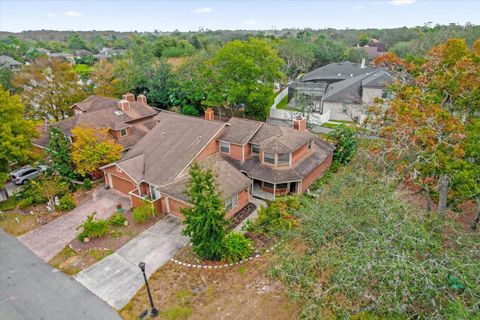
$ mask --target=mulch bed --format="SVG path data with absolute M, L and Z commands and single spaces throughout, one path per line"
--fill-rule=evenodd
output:
M 230 219 L 230 224 L 228 228 L 232 230 L 236 227 L 248 217 L 253 211 L 257 209 L 256 205 L 252 203 L 249 203 L 241 210 L 237 213 L 231 218 Z

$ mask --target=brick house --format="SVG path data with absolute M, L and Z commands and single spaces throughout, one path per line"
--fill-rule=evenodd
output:
M 182 217 L 180 209 L 191 205 L 185 191 L 189 179 L 188 168 L 194 161 L 206 168 L 211 168 L 215 173 L 218 187 L 227 211 L 226 217 L 233 216 L 249 203 L 251 196 L 272 200 L 279 195 L 292 193 L 296 194 L 305 191 L 315 179 L 321 176 L 331 164 L 333 152 L 332 146 L 306 130 L 305 119 L 295 120 L 293 128 L 277 127 L 261 122 L 235 118 L 226 123 L 213 120 L 213 111 L 209 109 L 205 112 L 205 118 L 192 117 L 166 111 L 161 112 L 154 118 L 157 122 L 154 128 L 122 157 L 119 161 L 102 167 L 106 184 L 113 189 L 129 194 L 133 207 L 137 206 L 144 201 L 150 202 L 158 212 L 171 214 Z
M 57 127 L 72 141 L 72 129 L 80 126 L 98 128 L 108 128 L 110 134 L 116 142 L 122 145 L 125 151 L 129 149 L 151 130 L 156 122 L 152 119 L 158 112 L 147 104 L 145 95 L 138 95 L 136 100 L 134 94 L 128 93 L 123 95 L 121 100 L 107 97 L 92 95 L 80 102 L 74 104 L 71 108 L 73 116 L 62 121 L 52 124 Z M 34 145 L 41 148 L 46 148 L 49 142 L 48 127 L 42 129 L 41 137 L 33 141 Z

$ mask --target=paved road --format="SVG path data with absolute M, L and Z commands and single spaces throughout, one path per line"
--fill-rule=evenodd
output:
M 23 244 L 0 229 L 0 318 L 6 320 L 29 320 L 33 319 L 64 320 L 84 320 L 88 319 L 105 320 L 112 320 L 121 319 L 113 309 L 73 279 L 58 271 L 30 252 Z
M 138 267 L 138 263 L 143 260 L 146 264 L 146 273 L 149 276 L 170 259 L 180 249 L 188 243 L 188 238 L 181 235 L 182 223 L 178 218 L 169 215 L 164 218 L 129 242 L 117 251 L 97 263 L 82 271 L 76 276 L 76 280 L 82 284 L 114 308 L 120 309 L 127 304 L 144 283 L 143 277 Z
M 108 217 L 115 212 L 117 204 L 121 203 L 124 208 L 130 208 L 130 200 L 126 195 L 114 190 L 105 190 L 102 186 L 94 190 L 92 199 L 84 203 L 65 215 L 47 224 L 18 237 L 19 240 L 42 259 L 47 262 L 51 259 L 67 245 L 79 232 L 77 228 L 86 218 L 90 214 L 95 211 L 97 212 L 96 218 L 100 219 Z

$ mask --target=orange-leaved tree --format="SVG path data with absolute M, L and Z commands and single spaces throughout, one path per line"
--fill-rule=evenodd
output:
M 97 170 L 103 165 L 113 162 L 121 158 L 123 146 L 115 142 L 108 132 L 108 129 L 99 129 L 88 127 L 77 127 L 72 130 L 73 141 L 72 148 L 72 159 L 75 165 L 77 173 L 84 176 Z

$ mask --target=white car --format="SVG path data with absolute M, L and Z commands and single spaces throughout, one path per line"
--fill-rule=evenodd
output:
M 41 165 L 37 167 L 25 166 L 12 172 L 10 175 L 11 179 L 13 183 L 18 185 L 27 183 L 28 181 L 36 178 L 42 173 L 48 169 L 48 166 L 44 165 Z

